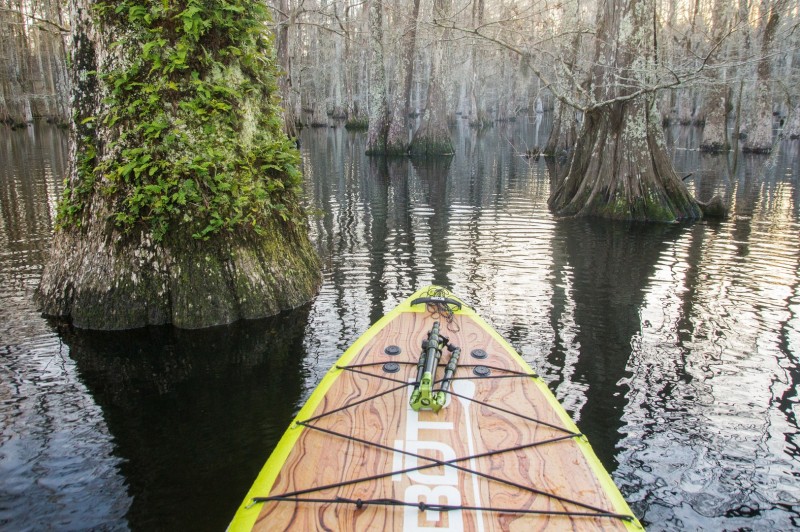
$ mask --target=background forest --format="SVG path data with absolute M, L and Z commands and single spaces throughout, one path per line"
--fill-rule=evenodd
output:
M 548 145 L 540 148 L 551 153 L 569 146 L 584 111 L 609 102 L 597 101 L 597 78 L 589 73 L 604 66 L 609 48 L 615 57 L 633 56 L 626 69 L 617 68 L 603 82 L 627 88 L 627 95 L 657 94 L 659 112 L 665 122 L 705 125 L 701 147 L 712 152 L 736 147 L 741 136 L 744 151 L 767 152 L 772 148 L 774 126 L 783 127 L 783 137 L 796 138 L 800 135 L 800 87 L 798 83 L 800 6 L 789 0 L 617 0 L 612 2 L 523 0 L 271 0 L 278 61 L 286 75 L 281 85 L 289 134 L 298 126 L 335 126 L 365 127 L 371 118 L 374 128 L 387 130 L 389 147 L 376 147 L 373 131 L 366 149 L 378 152 L 408 151 L 415 130 L 441 128 L 441 121 L 464 120 L 478 128 L 513 119 L 522 112 L 555 111 L 556 127 Z M 0 120 L 17 127 L 39 117 L 61 123 L 68 122 L 68 50 L 70 43 L 68 6 L 60 0 L 1 0 L 0 5 Z M 643 28 L 647 46 L 627 37 Z M 609 12 L 620 12 L 611 26 Z

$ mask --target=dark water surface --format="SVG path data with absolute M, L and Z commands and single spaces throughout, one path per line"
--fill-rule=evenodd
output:
M 536 123 L 524 121 L 483 133 L 459 131 L 455 158 L 424 162 L 365 158 L 363 135 L 328 129 L 304 131 L 302 141 L 312 233 L 325 263 L 325 283 L 311 304 L 277 317 L 199 331 L 182 331 L 167 327 L 117 333 L 86 333 L 43 321 L 31 300 L 50 240 L 54 210 L 66 164 L 66 134 L 43 124 L 25 132 L 0 129 L 0 528 L 9 530 L 74 529 L 223 529 L 288 422 L 335 359 L 375 320 L 422 284 L 444 284 L 472 303 L 543 375 L 584 432 L 639 516 L 651 530 L 789 529 L 800 526 L 799 356 L 800 352 L 800 143 L 785 141 L 772 157 L 740 157 L 736 165 L 696 152 L 698 129 L 671 131 L 675 167 L 702 200 L 721 192 L 732 210 L 729 219 L 684 225 L 632 225 L 593 220 L 556 220 L 546 207 L 551 175 L 544 160 L 529 162 L 518 155 L 538 142 Z

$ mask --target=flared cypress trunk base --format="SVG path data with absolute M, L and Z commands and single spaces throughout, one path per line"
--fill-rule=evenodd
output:
M 769 155 L 772 151 L 772 145 L 752 145 L 744 144 L 742 147 L 742 152 L 745 153 L 764 155 Z
M 559 216 L 595 216 L 620 220 L 673 222 L 671 221 L 702 218 L 702 211 L 683 183 L 676 175 L 666 152 L 654 108 L 636 100 L 594 110 L 586 115 L 586 123 L 581 133 L 564 177 L 560 179 L 548 202 L 550 206 Z
M 101 330 L 131 329 L 148 325 L 172 324 L 181 328 L 199 328 L 272 315 L 308 302 L 317 291 L 321 281 L 318 257 L 306 237 L 275 224 L 265 235 L 223 232 L 206 241 L 200 241 L 178 231 L 169 235 L 161 243 L 154 243 L 146 237 L 132 238 L 105 231 L 97 224 L 84 233 L 79 229 L 67 230 L 57 238 L 36 295 L 44 315 L 69 320 L 78 328 Z
M 450 139 L 434 138 L 423 139 L 415 140 L 411 147 L 411 156 L 450 156 L 454 154 L 454 150 Z
M 476 114 L 470 117 L 468 125 L 472 128 L 477 129 L 483 129 L 492 127 L 493 123 L 485 111 L 479 110 Z
M 714 154 L 718 154 L 730 151 L 731 148 L 729 143 L 723 142 L 709 142 L 711 143 L 702 142 L 699 147 L 700 152 Z
M 454 149 L 449 130 L 445 124 L 435 124 L 431 121 L 427 123 L 424 120 L 422 124 L 415 134 L 410 147 L 410 152 L 412 156 L 430 156 L 453 155 Z

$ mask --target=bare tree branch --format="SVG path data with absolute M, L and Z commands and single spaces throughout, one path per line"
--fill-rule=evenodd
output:
M 0 11 L 4 12 L 8 12 L 18 14 L 31 19 L 54 27 L 62 33 L 69 33 L 71 32 L 70 28 L 62 26 L 59 24 L 50 20 L 39 17 L 32 14 L 26 13 L 20 10 L 3 7 L 0 7 Z

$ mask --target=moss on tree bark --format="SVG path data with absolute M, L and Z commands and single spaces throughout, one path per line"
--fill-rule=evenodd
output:
M 165 323 L 194 328 L 269 315 L 305 302 L 315 293 L 320 281 L 319 262 L 308 239 L 301 203 L 300 157 L 282 129 L 271 37 L 263 31 L 266 11 L 259 3 L 186 0 L 169 3 L 147 0 L 130 0 L 114 3 L 77 0 L 73 18 L 73 123 L 70 173 L 60 205 L 54 245 L 37 293 L 44 314 L 71 318 L 76 326 L 97 329 L 118 329 Z
M 564 175 L 560 176 L 548 202 L 556 214 L 570 216 L 597 216 L 611 219 L 668 222 L 702 217 L 701 209 L 674 171 L 667 152 L 654 95 L 643 89 L 649 85 L 648 72 L 657 64 L 652 22 L 656 4 L 653 0 L 625 0 L 621 3 L 606 3 L 601 5 L 595 53 L 595 65 L 586 86 L 591 87 L 594 103 L 584 109 L 584 123 Z M 630 80 L 640 83 L 643 90 L 636 90 Z
M 647 105 L 643 98 L 596 109 L 586 115 L 586 122 L 579 136 L 571 162 L 549 199 L 549 205 L 558 215 L 573 216 L 595 216 L 623 220 L 670 222 L 675 220 L 696 219 L 703 217 L 700 208 L 676 174 L 666 153 L 655 107 Z
M 37 294 L 46 315 L 69 318 L 76 327 L 91 329 L 111 330 L 170 323 L 181 328 L 197 328 L 272 315 L 307 302 L 319 286 L 319 261 L 305 234 L 276 227 L 264 235 L 224 232 L 202 241 L 180 231 L 171 232 L 160 242 L 155 242 L 145 234 L 125 236 L 99 220 L 87 228 L 63 230 L 56 239 Z

